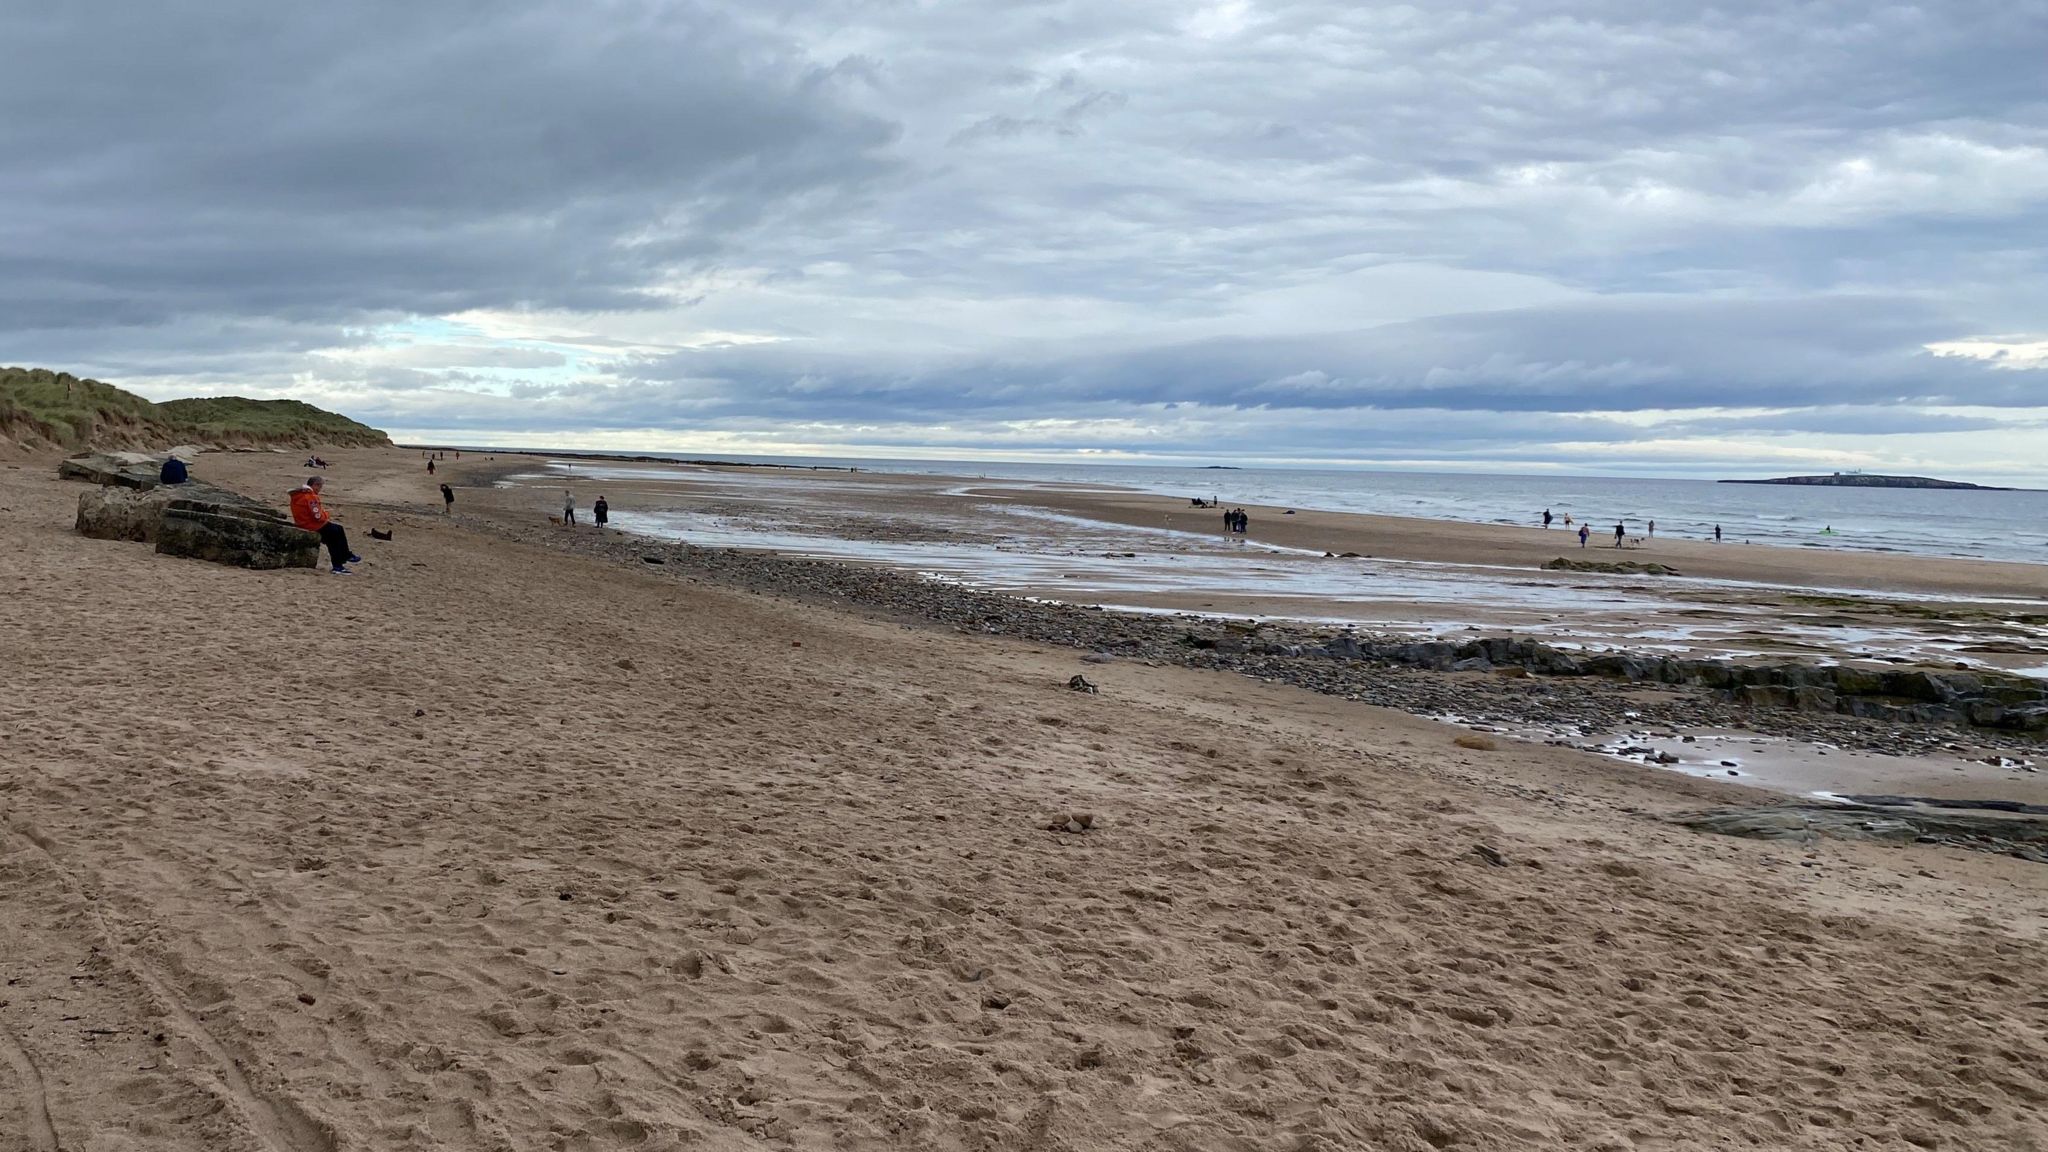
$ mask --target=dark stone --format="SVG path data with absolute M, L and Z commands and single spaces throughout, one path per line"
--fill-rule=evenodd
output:
M 2033 708 L 2007 710 L 2001 718 L 2000 726 L 2009 729 L 2030 732 L 2048 731 L 2048 707 L 2037 707 Z
M 278 519 L 279 514 L 235 492 L 202 483 L 190 482 L 174 486 L 160 486 L 145 490 L 108 486 L 95 488 L 81 494 L 74 528 L 88 538 L 154 543 L 158 537 L 161 520 L 166 509 L 176 504 L 207 512 L 230 508 Z
M 156 547 L 158 554 L 192 558 L 251 569 L 315 568 L 321 539 L 283 520 L 274 513 L 196 501 L 174 500 L 163 510 Z
M 1790 689 L 1776 685 L 1747 684 L 1740 689 L 1739 698 L 1742 702 L 1755 707 L 1774 707 L 1783 708 L 1792 706 L 1792 694 Z
M 58 478 L 137 490 L 147 490 L 159 486 L 161 464 L 153 459 L 132 453 L 87 453 L 67 458 L 58 464 Z
M 1884 677 L 1885 694 L 1910 700 L 1925 701 L 1938 701 L 1944 699 L 1943 691 L 1932 673 L 1920 669 L 1888 671 Z
M 1837 710 L 1837 695 L 1832 689 L 1814 686 L 1802 686 L 1791 690 L 1793 706 L 1801 711 L 1833 713 Z

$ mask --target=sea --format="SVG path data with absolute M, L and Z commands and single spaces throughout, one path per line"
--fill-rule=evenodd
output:
M 1507 525 L 1537 525 L 1548 508 L 1562 529 L 1565 517 L 1591 523 L 1597 535 L 1620 520 L 1638 535 L 1654 520 L 1658 538 L 1712 539 L 1717 524 L 1728 542 L 2048 563 L 2048 491 L 1848 488 L 1717 483 L 1709 480 L 1556 475 L 1509 475 L 1316 469 L 1194 467 L 1080 462 L 1034 463 L 811 457 L 724 456 L 737 463 L 960 477 L 1144 492 L 1262 506 L 1363 513 Z M 647 459 L 700 459 L 698 454 L 649 452 Z M 571 460 L 582 452 L 553 453 Z

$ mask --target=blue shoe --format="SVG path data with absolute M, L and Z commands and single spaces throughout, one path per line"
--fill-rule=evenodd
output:
M 345 575 L 352 574 L 346 566 L 336 566 L 331 569 L 331 574 L 338 575 Z
M 363 558 L 359 555 L 353 554 L 348 558 L 347 563 L 353 564 L 363 562 Z

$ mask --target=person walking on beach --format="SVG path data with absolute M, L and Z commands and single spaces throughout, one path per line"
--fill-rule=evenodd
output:
M 563 503 L 562 522 L 564 526 L 571 526 L 575 524 L 575 504 L 571 490 L 564 488 L 563 493 Z
M 294 523 L 301 529 L 318 534 L 328 551 L 333 574 L 349 574 L 348 564 L 360 562 L 361 557 L 351 552 L 344 529 L 325 510 L 320 498 L 325 481 L 317 475 L 308 478 L 305 484 L 290 492 L 290 507 Z
M 1542 512 L 1542 522 L 1545 529 L 1552 527 L 1553 517 L 1551 510 L 1547 508 Z
M 1623 523 L 1617 522 L 1614 529 L 1615 548 L 1620 550 L 1623 546 L 1625 535 L 1625 527 Z
M 1236 515 L 1236 530 L 1241 535 L 1248 533 L 1249 518 L 1248 513 L 1239 508 Z
M 444 502 L 444 514 L 452 514 L 452 507 L 455 497 L 452 489 L 447 483 L 443 483 L 439 486 Z
M 1654 519 L 1647 522 L 1647 538 L 1653 540 L 1655 535 L 1655 531 L 1656 525 Z
M 434 475 L 436 468 L 434 460 L 430 458 L 427 463 L 427 469 L 426 469 L 430 476 Z
M 1720 525 L 1716 524 L 1714 527 L 1714 538 L 1717 543 L 1722 541 L 1723 537 L 1722 533 L 1722 529 Z
M 1588 525 L 1582 523 L 1579 527 L 1578 536 L 1582 550 L 1586 548 L 1590 535 L 1590 529 Z
M 592 507 L 595 525 L 602 528 L 608 524 L 608 504 L 604 496 L 599 496 Z

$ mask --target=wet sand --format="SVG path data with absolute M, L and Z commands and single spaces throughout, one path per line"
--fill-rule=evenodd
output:
M 925 571 L 1013 594 L 1127 609 L 1351 623 L 1378 630 L 1437 637 L 1476 628 L 1583 646 L 1874 661 L 1903 659 L 2048 674 L 2048 566 L 1662 540 L 1624 549 L 1578 549 L 1561 528 L 1551 531 L 1306 511 L 1289 516 L 1255 508 L 1249 538 L 1225 535 L 1219 512 L 1160 497 L 1069 486 L 801 469 L 668 467 L 649 463 L 579 460 L 567 469 L 536 457 L 509 466 L 534 506 L 558 506 L 558 485 L 611 494 L 617 523 L 629 530 L 723 546 L 762 547 Z M 1576 561 L 1666 564 L 1684 575 L 1546 571 L 1540 566 L 1561 556 Z
M 223 569 L 71 533 L 77 490 L 38 467 L 0 467 L 0 621 L 14 694 L 0 742 L 0 1146 L 193 1151 L 449 1148 L 1230 1149 L 2034 1147 L 2048 1145 L 2040 1091 L 2048 897 L 2037 865 L 1944 848 L 1754 843 L 1683 832 L 1657 816 L 1757 794 L 1505 738 L 1494 752 L 1457 747 L 1447 726 L 1234 676 L 1123 664 L 1089 670 L 1101 695 L 1065 691 L 1074 653 L 863 618 L 585 558 L 516 491 L 464 487 L 449 521 L 406 453 L 334 452 L 330 496 L 369 559 L 356 576 Z M 281 494 L 293 462 L 257 455 L 201 459 L 200 476 Z M 1073 810 L 1096 816 L 1080 835 L 1045 828 Z

